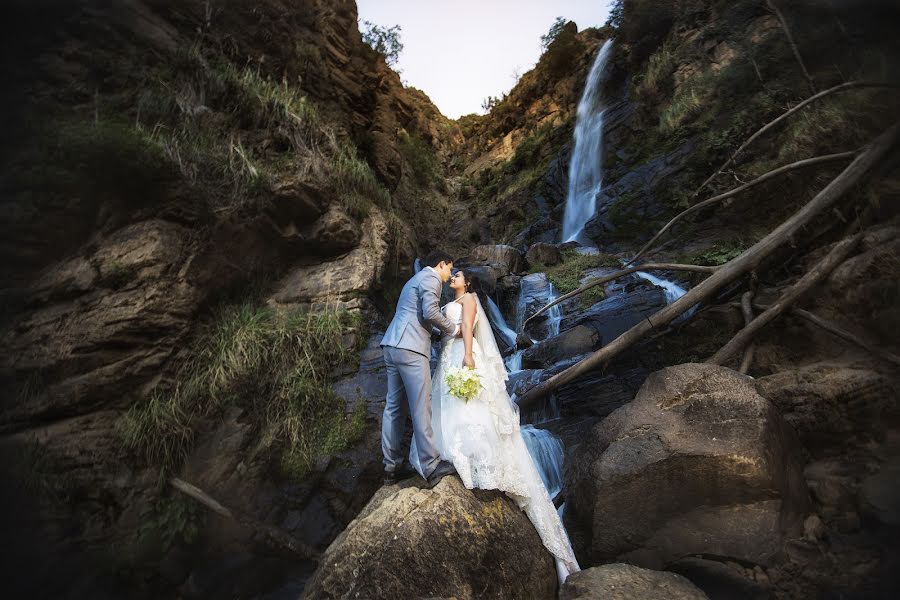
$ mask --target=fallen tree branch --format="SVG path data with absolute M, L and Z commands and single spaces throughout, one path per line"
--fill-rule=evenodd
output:
M 605 276 L 593 279 L 580 287 L 557 298 L 537 311 L 532 316 L 525 320 L 522 327 L 524 332 L 525 326 L 532 320 L 556 305 L 580 294 L 594 287 L 639 271 L 656 270 L 663 270 L 686 271 L 702 273 L 712 273 L 719 267 L 710 266 L 670 263 L 649 263 L 642 265 L 629 267 Z
M 754 319 L 752 304 L 752 300 L 754 293 L 752 290 L 746 292 L 742 295 L 740 304 L 745 323 L 745 328 L 751 324 Z M 747 374 L 755 353 L 755 344 L 751 342 L 747 347 L 744 352 L 740 366 L 738 370 L 743 374 Z
M 789 314 L 803 319 L 842 339 L 860 347 L 875 356 L 900 368 L 900 356 L 882 350 L 870 344 L 858 336 L 842 328 L 838 325 L 815 314 L 803 309 L 793 307 L 789 310 Z M 771 305 L 753 303 L 753 309 L 764 311 L 768 309 Z M 729 303 L 730 306 L 740 308 L 740 305 L 736 303 Z
M 666 325 L 695 305 L 714 296 L 722 287 L 753 270 L 763 261 L 771 256 L 777 248 L 789 242 L 800 230 L 822 214 L 828 212 L 840 198 L 889 153 L 900 140 L 900 121 L 889 128 L 866 147 L 862 153 L 810 201 L 794 214 L 766 236 L 739 256 L 718 268 L 714 273 L 680 298 L 630 329 L 605 346 L 579 362 L 535 386 L 523 394 L 518 401 L 520 407 L 526 408 L 559 387 L 585 373 L 601 366 L 642 338 L 647 332 Z
M 799 161 L 774 169 L 747 183 L 728 191 L 698 203 L 688 208 L 677 215 L 661 228 L 658 233 L 641 248 L 638 252 L 625 266 L 629 266 L 644 255 L 659 239 L 668 230 L 677 222 L 686 216 L 701 209 L 723 201 L 740 193 L 786 172 L 828 162 L 850 159 L 857 155 L 859 151 L 853 151 L 820 156 Z
M 758 130 L 740 146 L 724 164 L 700 185 L 692 196 L 695 197 L 716 177 L 725 169 L 733 163 L 737 156 L 755 140 L 794 113 L 800 110 L 813 102 L 836 92 L 859 87 L 874 87 L 897 88 L 895 84 L 873 81 L 853 81 L 838 85 L 818 93 L 804 100 Z
M 777 6 L 772 0 L 767 0 L 767 4 L 776 15 L 788 40 L 790 46 L 809 86 L 812 93 L 816 93 L 816 88 L 813 79 L 808 71 L 800 54 L 799 49 L 792 35 L 786 19 L 783 14 Z
M 777 301 L 748 324 L 706 362 L 710 364 L 722 365 L 749 343 L 757 333 L 783 313 L 805 293 L 822 280 L 844 261 L 858 244 L 862 238 L 862 232 L 840 242 L 820 261 L 792 286 L 784 292 Z
M 276 545 L 284 548 L 304 558 L 316 560 L 321 553 L 310 546 L 277 528 L 257 520 L 249 515 L 229 509 L 197 487 L 178 478 L 174 477 L 170 479 L 170 484 L 178 490 L 196 500 L 221 516 L 235 521 L 252 529 Z

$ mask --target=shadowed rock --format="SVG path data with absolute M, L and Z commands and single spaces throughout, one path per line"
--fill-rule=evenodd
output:
M 320 566 L 306 587 L 304 598 L 360 598 L 375 599 L 452 597 L 462 600 L 477 598 L 554 598 L 557 585 L 552 557 L 543 547 L 535 530 L 524 513 L 507 497 L 495 491 L 467 490 L 456 476 L 449 476 L 432 490 L 410 487 L 415 480 L 409 480 L 400 486 L 387 486 L 379 490 L 362 512 L 332 544 L 321 558 Z
M 683 576 L 667 572 L 644 569 L 627 564 L 617 563 L 590 568 L 574 574 L 567 579 L 560 593 L 559 600 L 584 600 L 601 598 L 605 600 L 708 600 L 706 595 Z
M 785 535 L 798 533 L 810 505 L 799 462 L 800 450 L 796 437 L 771 403 L 756 392 L 751 379 L 726 368 L 702 364 L 685 364 L 663 369 L 650 375 L 632 402 L 610 414 L 570 455 L 566 475 L 569 502 L 565 516 L 582 561 L 626 560 L 640 565 L 660 567 L 691 554 L 707 554 L 767 565 L 776 561 Z

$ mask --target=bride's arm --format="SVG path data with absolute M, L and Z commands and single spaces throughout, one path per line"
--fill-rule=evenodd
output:
M 463 315 L 461 328 L 465 352 L 463 362 L 463 366 L 475 369 L 475 365 L 472 353 L 474 328 L 474 323 L 477 309 L 475 300 L 470 294 L 464 297 L 462 304 L 463 306 Z

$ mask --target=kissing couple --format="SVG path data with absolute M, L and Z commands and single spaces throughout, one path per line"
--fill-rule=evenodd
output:
M 401 292 L 395 314 L 381 342 L 387 369 L 387 393 L 382 425 L 382 444 L 385 468 L 385 484 L 391 484 L 419 473 L 432 488 L 445 476 L 456 473 L 467 488 L 503 490 L 527 514 L 548 551 L 554 556 L 561 584 L 568 574 L 579 570 L 567 533 L 521 435 L 518 406 L 513 403 L 506 389 L 507 372 L 479 296 L 478 282 L 464 269 L 454 272 L 452 257 L 443 251 L 432 251 L 426 259 L 426 265 L 405 284 Z M 451 394 L 445 375 L 454 367 L 474 368 L 482 387 L 475 397 L 467 401 Z M 432 327 L 443 332 L 436 372 L 431 377 L 430 364 Z M 412 415 L 413 432 L 408 464 L 402 451 L 407 412 Z M 448 281 L 456 299 L 440 308 L 442 285 Z

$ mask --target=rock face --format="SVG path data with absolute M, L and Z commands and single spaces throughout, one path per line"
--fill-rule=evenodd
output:
M 640 568 L 629 564 L 615 563 L 590 568 L 574 574 L 568 578 L 560 592 L 559 600 L 590 600 L 594 599 L 613 600 L 708 600 L 707 596 L 683 576 L 671 573 Z
M 771 403 L 757 393 L 750 379 L 726 368 L 701 364 L 685 364 L 656 371 L 646 381 L 634 401 L 610 414 L 570 456 L 565 475 L 570 498 L 565 517 L 582 562 L 618 559 L 653 567 L 663 566 L 690 554 L 708 554 L 766 565 L 777 559 L 784 535 L 798 533 L 810 505 L 798 459 L 800 451 L 794 435 Z
M 760 394 L 769 399 L 778 407 L 787 422 L 794 428 L 807 450 L 816 457 L 840 452 L 850 444 L 866 442 L 855 438 L 877 439 L 883 435 L 887 419 L 897 411 L 897 393 L 886 376 L 872 370 L 825 363 L 819 363 L 795 370 L 785 371 L 759 379 L 756 384 Z
M 380 489 L 359 515 L 332 544 L 321 558 L 320 566 L 305 588 L 304 598 L 365 598 L 369 599 L 451 597 L 463 600 L 478 598 L 555 598 L 556 576 L 551 555 L 545 551 L 535 530 L 525 515 L 511 500 L 496 492 L 467 490 L 455 476 L 449 476 L 432 490 L 410 487 L 410 482 Z

